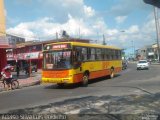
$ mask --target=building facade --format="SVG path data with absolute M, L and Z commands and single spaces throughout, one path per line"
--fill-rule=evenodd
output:
M 27 42 L 28 43 L 18 44 L 17 43 L 16 48 L 12 49 L 8 49 L 7 52 L 7 63 L 13 65 L 13 66 L 16 65 L 17 62 L 19 64 L 21 69 L 24 69 L 26 64 L 29 64 L 31 62 L 32 65 L 36 65 L 37 67 L 37 68 L 41 69 L 42 67 L 42 45 L 41 43 L 37 43 Z
M 0 0 L 0 71 L 1 71 L 3 67 L 7 64 L 6 53 L 6 48 L 9 48 L 10 47 L 8 43 L 8 40 L 6 38 L 6 29 L 5 20 L 4 5 L 4 1 L 2 0 Z
M 6 34 L 6 38 L 8 41 L 9 45 L 14 46 L 12 47 L 16 47 L 16 44 L 25 43 L 25 38 L 20 37 L 8 34 Z
M 138 60 L 143 59 L 152 60 L 153 61 L 158 60 L 158 55 L 157 44 L 152 44 L 154 45 L 149 45 L 144 47 L 137 50 L 136 51 L 136 56 Z

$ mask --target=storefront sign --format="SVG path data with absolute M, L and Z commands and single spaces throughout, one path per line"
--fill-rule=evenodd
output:
M 149 52 L 148 55 L 150 56 L 154 55 L 154 52 Z
M 26 53 L 12 54 L 8 54 L 7 56 L 7 60 L 21 60 L 34 59 L 38 59 L 43 58 L 43 54 L 40 52 L 35 52 L 31 53 Z
M 26 53 L 25 56 L 26 60 L 27 59 L 29 55 L 29 59 L 38 59 L 39 57 L 39 53 L 41 52 L 35 52 L 31 53 Z

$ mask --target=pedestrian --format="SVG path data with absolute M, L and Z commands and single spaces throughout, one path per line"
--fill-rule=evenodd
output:
M 26 75 L 29 74 L 29 70 L 28 72 L 29 67 L 28 63 L 26 63 L 24 69 L 25 67 L 25 73 Z
M 19 77 L 20 68 L 18 63 L 17 62 L 16 66 L 17 78 Z
M 11 70 L 12 72 L 13 70 L 13 66 L 8 65 L 6 66 L 2 69 L 1 76 L 2 74 L 2 79 L 6 81 L 7 86 L 7 90 L 11 89 L 11 81 L 13 78 Z
M 25 66 L 26 75 L 30 76 L 30 66 L 27 62 Z

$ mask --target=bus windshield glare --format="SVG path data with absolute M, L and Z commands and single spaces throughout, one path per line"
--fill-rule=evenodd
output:
M 44 69 L 49 69 L 47 70 L 56 69 L 70 69 L 71 67 L 71 51 L 66 51 L 62 50 L 64 51 L 53 51 L 44 53 Z

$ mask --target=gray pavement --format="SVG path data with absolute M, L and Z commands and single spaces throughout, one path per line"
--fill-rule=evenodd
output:
M 154 98 L 153 96 L 156 95 L 160 92 L 160 87 L 159 89 L 160 81 L 160 67 L 158 66 L 151 65 L 151 66 L 150 70 L 143 70 L 137 71 L 136 69 L 136 65 L 134 64 L 130 64 L 128 69 L 124 71 L 112 80 L 108 79 L 107 80 L 104 78 L 95 80 L 91 82 L 90 83 L 88 87 L 84 88 L 77 85 L 72 87 L 68 86 L 62 89 L 58 89 L 55 85 L 43 85 L 35 86 L 9 92 L 6 92 L 0 93 L 0 111 L 1 113 L 10 111 L 15 109 L 34 108 L 34 106 L 41 106 L 46 105 L 44 108 L 46 108 L 46 106 L 50 106 L 49 102 L 50 103 L 54 103 L 59 102 L 65 103 L 65 100 L 69 99 L 73 99 L 71 101 L 75 100 L 75 98 L 84 100 L 82 98 L 94 96 L 97 97 L 108 96 L 116 97 L 117 99 L 122 98 L 126 96 L 134 95 L 141 97 L 139 96 L 146 95 L 151 96 L 153 97 L 150 98 Z M 41 108 L 43 111 L 43 107 Z

